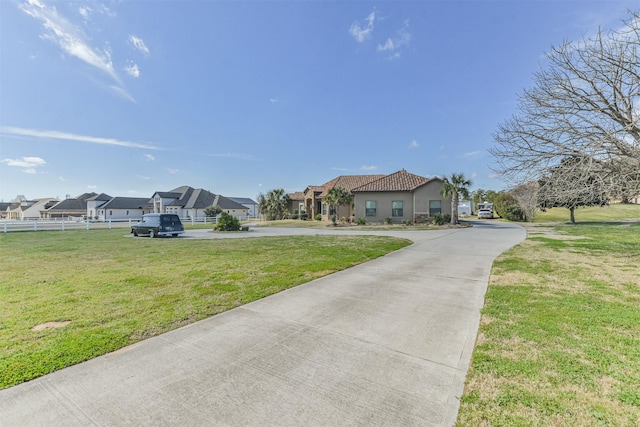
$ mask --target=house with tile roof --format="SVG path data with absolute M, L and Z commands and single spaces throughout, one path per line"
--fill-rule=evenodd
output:
M 394 223 L 399 223 L 403 220 L 416 221 L 424 221 L 438 213 L 446 214 L 451 212 L 450 200 L 445 200 L 440 193 L 443 183 L 440 178 L 428 178 L 412 174 L 403 169 L 390 175 L 362 175 L 340 176 L 335 178 L 320 186 L 308 186 L 302 194 L 304 198 L 304 204 L 300 204 L 298 197 L 292 198 L 299 193 L 293 193 L 289 195 L 293 202 L 291 208 L 298 206 L 304 206 L 310 220 L 317 214 L 321 214 L 323 220 L 328 221 L 334 214 L 339 218 L 354 219 L 363 218 L 369 222 L 383 222 L 386 217 L 391 218 Z M 331 188 L 341 187 L 353 194 L 353 203 L 349 206 L 331 206 L 324 201 Z
M 444 183 L 439 177 L 429 178 L 409 173 L 404 169 L 351 190 L 354 197 L 354 211 L 356 218 L 363 218 L 369 222 L 383 222 L 385 218 L 391 218 L 393 223 L 401 223 L 404 219 L 413 222 L 422 222 L 439 214 L 451 214 L 451 204 L 450 199 L 446 199 L 440 194 Z
M 329 220 L 335 213 L 338 218 L 344 217 L 349 218 L 353 216 L 353 206 L 343 206 L 333 207 L 323 201 L 331 189 L 340 187 L 350 192 L 354 189 L 386 176 L 384 175 L 351 175 L 347 176 L 339 176 L 320 186 L 308 186 L 304 191 L 304 206 L 310 220 L 320 213 L 323 220 Z
M 223 196 L 215 194 L 203 189 L 197 189 L 187 186 L 182 186 L 167 192 L 155 192 L 150 201 L 154 213 L 172 213 L 176 214 L 183 219 L 198 219 L 206 217 L 204 210 L 212 206 L 217 206 L 223 211 L 236 217 L 243 219 L 248 217 L 248 208 L 243 205 Z

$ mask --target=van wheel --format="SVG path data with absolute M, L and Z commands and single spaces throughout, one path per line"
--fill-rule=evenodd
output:
M 149 233 L 149 237 L 151 238 L 155 238 L 156 236 L 155 232 L 154 230 L 150 230 Z
M 132 233 L 134 237 L 138 237 L 138 235 L 137 231 L 134 230 Z
M 173 237 L 177 237 L 179 235 L 177 234 L 172 234 Z

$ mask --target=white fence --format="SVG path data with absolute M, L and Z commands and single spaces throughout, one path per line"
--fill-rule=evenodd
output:
M 86 229 L 86 230 L 95 229 L 127 228 L 139 222 L 139 220 L 119 220 L 97 221 L 90 221 L 78 219 L 72 219 L 68 220 L 27 220 L 21 221 L 17 220 L 7 221 L 0 221 L 0 231 L 6 233 L 20 231 L 60 231 Z M 193 225 L 198 224 L 211 224 L 213 225 L 217 223 L 217 217 L 207 217 L 205 218 L 194 218 L 182 219 L 183 224 L 189 224 Z M 249 219 L 248 218 L 239 218 L 241 221 Z

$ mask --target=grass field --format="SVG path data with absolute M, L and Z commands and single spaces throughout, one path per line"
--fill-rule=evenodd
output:
M 634 204 L 614 204 L 609 206 L 597 207 L 589 207 L 577 208 L 575 212 L 576 223 L 593 222 L 630 221 L 636 221 L 640 220 L 640 205 Z M 537 212 L 535 219 L 535 223 L 547 223 L 551 222 L 566 223 L 570 223 L 570 211 L 565 208 L 553 208 L 543 212 Z
M 369 236 L 323 236 L 240 239 L 152 239 L 127 237 L 122 229 L 106 230 L 52 232 L 20 232 L 0 234 L 0 243 L 3 255 L 0 259 L 0 388 L 8 387 L 216 314 L 311 280 L 383 255 L 410 244 L 408 240 Z M 69 323 L 62 327 L 31 330 L 50 322 Z
M 529 227 L 527 240 L 499 257 L 494 264 L 482 316 L 480 329 L 456 425 L 466 426 L 640 426 L 640 224 L 637 220 L 640 206 L 620 206 L 579 210 L 576 218 L 583 224 L 552 226 L 540 224 Z M 555 215 L 556 207 L 548 212 L 547 220 L 559 221 Z M 568 221 L 568 214 L 561 221 Z M 634 218 L 636 222 L 624 222 Z

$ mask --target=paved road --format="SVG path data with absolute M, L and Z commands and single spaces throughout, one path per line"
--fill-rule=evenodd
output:
M 88 426 L 154 425 L 311 426 L 386 425 L 450 426 L 454 424 L 477 332 L 492 261 L 500 253 L 523 240 L 527 234 L 521 226 L 492 222 L 477 222 L 473 228 L 432 231 L 377 232 L 411 238 L 415 244 L 384 257 L 326 277 L 32 381 L 0 391 L 0 426 Z M 321 234 L 329 230 L 263 229 L 245 234 L 252 237 L 298 233 Z

